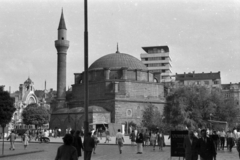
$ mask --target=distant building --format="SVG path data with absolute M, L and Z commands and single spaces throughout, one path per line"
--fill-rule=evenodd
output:
M 168 46 L 152 46 L 148 47 L 142 47 L 142 49 L 147 53 L 143 53 L 139 56 L 141 56 L 141 61 L 143 62 L 150 72 L 155 73 L 160 73 L 160 81 L 158 82 L 165 82 L 170 81 L 170 76 L 171 72 L 170 67 L 171 69 L 171 63 L 170 65 L 171 59 L 169 54 L 169 50 Z
M 193 85 L 197 85 L 204 86 L 208 88 L 221 88 L 221 79 L 220 72 L 218 72 L 212 73 L 214 72 L 206 73 L 194 73 L 196 72 L 189 73 L 185 73 L 184 71 L 184 74 L 177 74 L 177 72 L 175 76 L 176 86 L 181 86 L 185 85 L 186 86 Z
M 222 91 L 224 95 L 225 100 L 234 100 L 235 104 L 238 106 L 239 106 L 240 98 L 240 83 L 231 83 L 229 84 L 222 84 Z
M 36 103 L 40 105 L 45 107 L 50 110 L 50 104 L 53 99 L 54 99 L 56 92 L 54 92 L 51 88 L 50 91 L 48 91 L 46 89 L 46 81 L 45 84 L 45 89 L 43 90 L 35 90 L 34 85 L 34 83 L 29 77 L 24 83 L 19 85 L 19 91 L 12 93 L 9 95 L 15 99 L 15 103 L 14 103 L 16 110 L 13 115 L 13 117 L 12 119 L 16 122 L 14 123 L 22 124 L 22 115 L 23 109 L 27 107 L 27 105 L 34 103 Z

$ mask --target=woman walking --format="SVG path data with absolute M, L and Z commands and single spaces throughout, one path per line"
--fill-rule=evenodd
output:
M 29 144 L 29 136 L 27 131 L 26 131 L 23 136 L 24 149 L 26 149 Z
M 150 140 L 152 145 L 153 145 L 153 150 L 155 150 L 156 142 L 157 136 L 155 131 L 154 130 L 151 134 Z
M 96 151 L 95 153 L 97 146 L 97 145 L 99 142 L 97 135 L 97 132 L 95 131 L 92 137 L 94 138 L 95 145 L 94 146 L 93 150 L 93 154 L 96 154 Z
M 163 148 L 164 140 L 164 136 L 161 130 L 160 133 L 158 133 L 157 139 L 159 147 L 159 151 L 160 149 L 162 152 Z

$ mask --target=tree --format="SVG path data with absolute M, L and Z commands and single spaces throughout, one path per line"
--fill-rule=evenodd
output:
M 162 128 L 163 124 L 162 122 L 163 118 L 163 117 L 158 109 L 154 105 L 150 104 L 144 109 L 146 110 L 143 110 L 143 118 L 142 125 L 150 130 L 154 130 L 158 128 Z
M 43 126 L 41 125 L 45 124 L 49 122 L 49 113 L 47 109 L 45 107 L 39 106 L 38 105 L 34 103 L 35 104 L 30 104 L 23 110 L 22 115 L 24 124 L 29 125 L 35 125 L 37 129 L 38 126 Z
M 3 130 L 3 137 L 4 135 L 4 129 L 9 122 L 11 121 L 12 117 L 13 114 L 16 109 L 15 110 L 14 103 L 14 99 L 9 96 L 11 95 L 7 92 L 5 90 L 4 92 L 2 87 L 0 87 L 0 124 Z M 3 146 L 2 150 L 3 148 L 2 154 L 4 154 L 4 136 L 3 139 Z
M 207 126 L 208 122 L 211 118 L 210 115 L 214 115 L 214 120 L 222 120 L 230 122 L 235 120 L 237 115 L 236 108 L 232 102 L 233 101 L 226 102 L 221 91 L 219 90 L 209 89 L 203 86 L 185 86 L 175 89 L 167 98 L 167 104 L 164 108 L 164 115 L 167 123 L 171 125 L 175 128 L 180 125 L 184 125 L 189 128 L 196 129 L 202 126 Z

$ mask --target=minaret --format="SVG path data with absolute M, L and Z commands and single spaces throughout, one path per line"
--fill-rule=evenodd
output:
M 63 9 L 62 12 L 58 29 L 58 40 L 55 41 L 55 46 L 57 50 L 58 54 L 57 68 L 57 100 L 60 102 L 64 102 L 66 97 L 66 61 L 67 51 L 69 47 L 69 42 L 67 39 L 67 31 L 63 14 Z

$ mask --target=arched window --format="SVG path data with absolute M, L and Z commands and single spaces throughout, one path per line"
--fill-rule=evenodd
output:
M 154 79 L 154 82 L 157 83 L 158 83 L 158 81 L 155 77 Z

